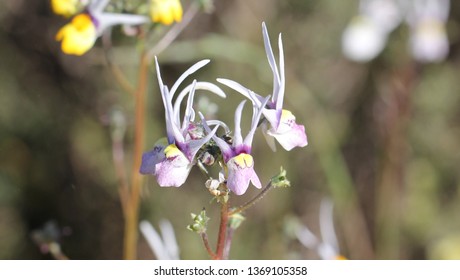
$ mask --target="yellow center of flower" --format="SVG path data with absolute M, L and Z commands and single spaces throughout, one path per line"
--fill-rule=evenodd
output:
M 88 14 L 79 14 L 72 19 L 72 21 L 61 28 L 56 35 L 56 40 L 61 42 L 61 48 L 64 53 L 74 55 L 82 55 L 92 48 L 97 38 L 97 34 L 96 29 L 93 22 Z
M 51 5 L 52 9 L 55 14 L 60 15 L 67 17 L 69 17 L 73 15 L 77 12 L 77 8 L 78 0 L 51 0 Z
M 250 155 L 245 153 L 241 153 L 233 158 L 234 162 L 241 168 L 247 168 L 252 167 L 254 163 L 253 161 L 253 157 Z
M 295 119 L 295 117 L 292 113 L 291 111 L 283 109 L 282 112 L 281 116 L 281 120 L 288 120 Z
M 173 158 L 184 154 L 179 150 L 175 144 L 171 144 L 167 146 L 164 151 L 166 158 Z
M 151 20 L 154 22 L 163 24 L 168 25 L 172 24 L 174 21 L 179 23 L 182 19 L 183 10 L 181 4 L 179 0 L 151 0 L 150 11 Z

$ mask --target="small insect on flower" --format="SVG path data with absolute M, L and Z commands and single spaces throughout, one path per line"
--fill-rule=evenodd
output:
M 158 80 L 165 111 L 166 129 L 167 139 L 162 143 L 156 144 L 152 150 L 143 154 L 142 161 L 140 168 L 140 173 L 145 175 L 150 174 L 155 176 L 160 187 L 179 187 L 185 182 L 193 166 L 196 162 L 196 155 L 203 145 L 208 142 L 218 129 L 217 125 L 213 131 L 209 131 L 206 136 L 199 128 L 200 125 L 194 124 L 195 113 L 193 107 L 194 94 L 196 89 L 203 89 L 214 93 L 225 98 L 225 93 L 216 86 L 210 83 L 193 81 L 191 85 L 186 86 L 178 96 L 173 107 L 172 101 L 175 93 L 181 83 L 190 75 L 207 64 L 210 60 L 203 60 L 195 64 L 182 74 L 172 87 L 171 90 L 164 84 L 162 80 L 158 61 L 155 59 Z M 180 121 L 180 106 L 183 99 L 188 94 L 187 104 L 185 109 L 183 121 Z
M 150 16 L 152 21 L 156 23 L 160 23 L 165 25 L 169 25 L 175 22 L 180 22 L 182 19 L 183 11 L 182 6 L 179 0 L 150 0 Z
M 246 101 L 240 103 L 235 112 L 235 127 L 233 139 L 230 144 L 225 140 L 213 135 L 212 138 L 220 148 L 224 161 L 227 166 L 228 173 L 227 180 L 227 187 L 237 195 L 241 195 L 245 193 L 249 186 L 250 182 L 257 188 L 262 188 L 261 183 L 254 169 L 254 160 L 251 154 L 252 142 L 263 109 L 268 102 L 269 96 L 257 107 L 253 105 L 253 113 L 250 130 L 246 137 L 243 139 L 241 131 L 241 121 L 243 108 Z M 207 124 L 214 121 L 205 121 L 204 116 L 200 113 L 203 124 L 209 134 L 211 131 Z

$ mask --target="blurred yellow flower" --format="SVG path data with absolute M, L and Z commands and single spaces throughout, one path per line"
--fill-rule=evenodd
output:
M 51 5 L 52 9 L 55 14 L 60 15 L 67 17 L 69 17 L 75 14 L 76 14 L 77 10 L 78 0 L 51 0 Z
M 72 21 L 61 28 L 56 35 L 55 39 L 58 41 L 61 41 L 61 48 L 64 53 L 74 55 L 80 56 L 87 52 L 94 44 L 97 38 L 97 33 L 96 28 L 89 14 L 79 14 L 72 19 Z
M 181 4 L 179 0 L 151 0 L 150 11 L 151 20 L 154 22 L 163 23 L 161 24 L 169 25 L 174 22 L 180 22 L 182 19 L 183 10 Z

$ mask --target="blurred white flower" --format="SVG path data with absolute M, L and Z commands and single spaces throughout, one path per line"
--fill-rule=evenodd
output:
M 410 48 L 415 59 L 421 62 L 438 62 L 444 60 L 448 53 L 449 49 L 449 44 L 445 27 L 449 12 L 450 4 L 450 0 L 419 0 L 412 2 L 412 8 L 407 17 L 407 21 L 411 28 Z
M 295 232 L 297 239 L 307 248 L 315 251 L 322 259 L 327 260 L 340 260 L 347 259 L 340 254 L 339 249 L 337 238 L 335 232 L 333 221 L 333 205 L 331 201 L 325 198 L 321 203 L 320 210 L 320 225 L 321 239 L 315 236 L 306 226 L 302 225 L 298 225 L 297 229 Z
M 342 37 L 342 47 L 344 55 L 351 60 L 359 62 L 367 62 L 373 59 L 381 53 L 385 46 L 389 35 L 404 19 L 410 27 L 411 32 L 409 45 L 413 56 L 417 61 L 424 62 L 437 62 L 442 60 L 447 56 L 449 49 L 449 45 L 445 28 L 445 24 L 448 17 L 450 6 L 450 0 L 360 0 L 360 14 L 354 17 L 344 31 Z
M 160 220 L 160 226 L 161 236 L 153 227 L 150 222 L 143 220 L 139 225 L 141 232 L 145 238 L 147 240 L 148 244 L 158 260 L 179 260 L 179 249 L 173 228 L 171 224 L 168 220 Z
M 342 37 L 342 46 L 345 56 L 352 60 L 359 62 L 367 62 L 375 58 L 384 48 L 387 40 L 387 34 L 373 21 L 370 18 L 362 16 L 356 16 L 345 30 Z

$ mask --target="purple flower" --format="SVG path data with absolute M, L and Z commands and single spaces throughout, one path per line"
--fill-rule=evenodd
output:
M 193 122 L 195 117 L 195 113 L 192 107 L 194 95 L 196 89 L 205 89 L 225 98 L 225 94 L 216 86 L 210 83 L 204 82 L 194 82 L 186 87 L 182 91 L 178 96 L 173 107 L 172 100 L 176 91 L 183 80 L 190 75 L 207 64 L 210 60 L 203 60 L 195 64 L 182 74 L 169 91 L 168 87 L 163 84 L 157 59 L 155 60 L 158 79 L 163 102 L 165 108 L 165 112 L 167 139 L 158 141 L 152 150 L 143 154 L 140 173 L 145 174 L 151 174 L 155 176 L 160 186 L 165 187 L 173 186 L 178 187 L 184 183 L 188 176 L 192 167 L 195 163 L 195 156 L 201 146 L 208 142 L 215 133 L 218 127 L 216 127 L 206 135 L 197 133 L 196 125 Z M 183 120 L 181 125 L 180 118 L 180 105 L 183 99 L 188 93 L 188 98 Z
M 281 35 L 280 33 L 278 42 L 279 48 L 279 71 L 274 57 L 265 23 L 262 24 L 265 49 L 269 63 L 273 73 L 274 82 L 273 93 L 272 97 L 262 112 L 269 125 L 265 122 L 261 125 L 268 144 L 274 151 L 276 148 L 273 138 L 276 139 L 283 148 L 289 151 L 295 147 L 305 147 L 308 143 L 305 131 L 305 127 L 296 123 L 296 118 L 291 112 L 283 108 L 283 103 L 285 87 L 284 58 Z M 254 106 L 260 107 L 264 99 L 263 97 L 246 88 L 238 83 L 227 79 L 216 79 L 221 83 L 226 85 L 240 93 L 251 100 Z
M 253 113 L 250 131 L 244 139 L 243 141 L 241 130 L 241 118 L 244 105 L 246 101 L 240 103 L 235 112 L 235 130 L 232 145 L 214 135 L 212 137 L 221 150 L 224 161 L 227 166 L 227 187 L 237 195 L 241 195 L 245 193 L 249 186 L 250 181 L 256 188 L 261 188 L 261 183 L 254 169 L 254 161 L 251 152 L 253 137 L 263 110 L 268 101 L 269 97 L 268 97 L 258 106 L 253 106 Z M 212 133 L 204 120 L 204 117 L 200 114 L 203 124 L 209 135 Z M 215 121 L 208 121 L 208 123 L 212 123 Z

